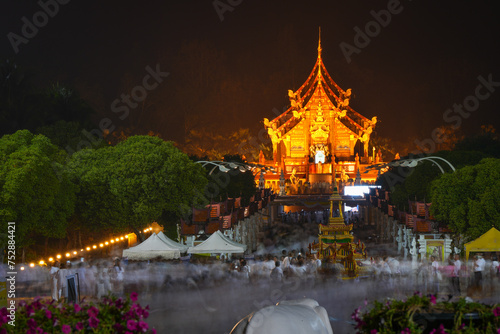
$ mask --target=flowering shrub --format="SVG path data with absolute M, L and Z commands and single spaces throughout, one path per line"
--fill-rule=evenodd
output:
M 367 333 L 371 334 L 384 333 L 429 333 L 433 334 L 456 333 L 489 333 L 500 334 L 500 306 L 496 304 L 492 306 L 479 303 L 468 303 L 464 298 L 456 302 L 437 302 L 436 297 L 432 295 L 423 296 L 417 292 L 406 300 L 389 300 L 385 302 L 374 301 L 372 307 L 362 313 L 360 306 L 353 312 L 352 317 L 356 323 L 357 333 Z
M 144 321 L 149 315 L 149 306 L 143 307 L 137 303 L 137 293 L 133 293 L 125 298 L 118 298 L 113 296 L 104 298 L 98 303 L 92 303 L 70 304 L 40 299 L 36 299 L 29 303 L 23 301 L 19 302 L 15 314 L 14 327 L 8 323 L 12 319 L 8 317 L 9 313 L 5 307 L 0 310 L 0 334 L 7 333 L 25 333 L 29 334 L 58 333 L 122 333 L 126 334 L 141 333 L 156 333 L 155 329 L 149 330 L 149 325 Z

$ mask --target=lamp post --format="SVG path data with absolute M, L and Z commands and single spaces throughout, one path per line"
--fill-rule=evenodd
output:
M 435 160 L 433 159 L 437 159 L 443 161 L 448 164 L 448 165 L 452 170 L 453 172 L 457 170 L 454 167 L 450 162 L 443 158 L 435 156 L 431 156 L 429 157 L 425 157 L 413 159 L 406 159 L 394 161 L 389 163 L 389 166 L 394 166 L 411 167 L 411 168 L 415 167 L 421 162 L 427 160 L 431 161 L 434 164 L 438 167 L 443 174 L 445 173 L 445 172 L 441 165 Z
M 430 156 L 428 157 L 414 158 L 395 160 L 388 163 L 378 164 L 367 167 L 365 173 L 366 173 L 371 169 L 375 169 L 380 170 L 387 167 L 408 167 L 412 168 L 417 166 L 420 163 L 427 160 L 430 161 L 438 167 L 443 174 L 445 173 L 443 167 L 434 159 L 437 159 L 445 162 L 451 169 L 454 173 L 456 171 L 455 167 L 447 160 L 443 158 L 436 156 Z
M 253 168 L 249 165 L 244 164 L 235 162 L 213 161 L 197 161 L 194 163 L 198 163 L 202 165 L 203 167 L 207 165 L 213 165 L 214 167 L 210 170 L 209 175 L 211 175 L 214 171 L 214 170 L 218 168 L 220 172 L 229 172 L 230 170 L 234 170 L 238 169 L 238 171 L 243 172 L 245 172 L 252 169 Z

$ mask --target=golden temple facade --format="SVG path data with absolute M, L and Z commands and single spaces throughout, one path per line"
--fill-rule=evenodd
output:
M 289 90 L 290 108 L 271 121 L 265 118 L 264 123 L 273 145 L 273 166 L 281 168 L 289 179 L 297 178 L 311 183 L 324 181 L 331 184 L 335 167 L 339 173 L 340 178 L 355 178 L 359 169 L 364 170 L 361 165 L 374 163 L 375 157 L 370 157 L 369 146 L 370 137 L 377 122 L 377 118 L 368 119 L 354 110 L 349 105 L 352 94 L 351 89 L 344 90 L 332 79 L 325 66 L 322 59 L 321 39 L 318 41 L 318 56 L 312 71 L 307 79 L 301 87 L 295 91 Z

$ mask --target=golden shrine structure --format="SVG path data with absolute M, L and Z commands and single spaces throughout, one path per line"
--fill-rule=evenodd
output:
M 357 242 L 357 244 L 353 242 L 354 237 L 351 233 L 353 226 L 352 224 L 348 225 L 345 224 L 343 210 L 343 198 L 338 192 L 336 181 L 334 180 L 333 192 L 329 199 L 330 205 L 330 211 L 328 225 L 319 224 L 319 228 L 318 243 L 313 243 L 309 245 L 310 253 L 314 251 L 318 254 L 318 258 L 325 262 L 336 263 L 343 265 L 343 272 L 341 273 L 344 278 L 352 278 L 357 277 L 364 268 L 359 265 L 360 261 L 366 260 L 366 251 L 364 243 Z
M 375 155 L 375 149 L 370 157 L 369 148 L 370 137 L 377 123 L 377 117 L 369 119 L 358 113 L 349 106 L 352 95 L 351 89 L 344 90 L 332 79 L 323 62 L 321 54 L 321 37 L 318 43 L 318 56 L 312 71 L 307 79 L 301 87 L 295 91 L 289 90 L 288 93 L 291 105 L 286 111 L 272 120 L 264 118 L 264 124 L 272 142 L 273 150 L 272 161 L 265 161 L 261 153 L 261 163 L 278 167 L 283 173 L 285 178 L 292 184 L 300 184 L 312 187 L 316 183 L 327 183 L 332 184 L 334 178 L 338 178 L 344 183 L 349 179 L 354 179 L 365 171 L 366 167 L 381 160 L 380 151 Z M 276 178 L 266 178 L 265 186 L 278 189 Z M 363 181 L 375 181 L 377 175 L 372 173 L 363 175 Z M 334 175 L 335 169 L 339 174 Z

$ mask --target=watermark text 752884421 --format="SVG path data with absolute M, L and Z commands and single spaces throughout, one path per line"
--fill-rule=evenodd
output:
M 15 306 L 16 286 L 16 268 L 15 264 L 16 256 L 16 251 L 15 236 L 16 226 L 15 222 L 8 222 L 8 228 L 7 232 L 8 236 L 8 242 L 7 263 L 8 267 L 6 288 L 7 292 L 8 303 L 7 307 L 8 313 L 7 317 L 10 318 L 9 325 L 15 326 Z

